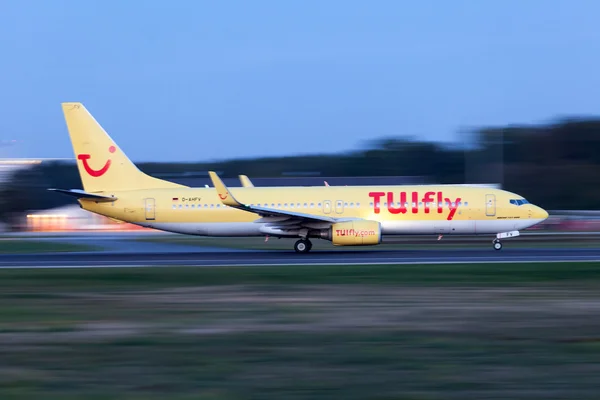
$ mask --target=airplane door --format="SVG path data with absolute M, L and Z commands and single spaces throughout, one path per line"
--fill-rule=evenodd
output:
M 148 220 L 155 220 L 155 199 L 153 198 L 146 198 L 145 201 L 145 219 Z
M 344 202 L 340 200 L 338 200 L 337 202 L 336 200 L 335 212 L 339 214 L 343 213 L 344 207 Z
M 331 213 L 331 201 L 327 200 L 323 202 L 323 211 L 326 215 L 327 214 Z
M 486 216 L 495 216 L 496 214 L 496 202 L 495 195 L 493 194 L 487 194 L 486 197 Z

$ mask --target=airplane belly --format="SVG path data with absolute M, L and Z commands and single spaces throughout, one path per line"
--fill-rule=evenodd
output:
M 265 236 L 259 229 L 262 224 L 250 222 L 234 222 L 230 223 L 156 223 L 144 225 L 151 228 L 169 232 L 200 236 L 231 237 L 260 236 Z
M 466 235 L 479 233 L 479 223 L 482 221 L 468 220 L 453 220 L 451 221 L 443 220 L 437 221 L 381 221 L 382 233 L 386 235 L 401 235 L 440 234 L 446 234 L 444 235 L 457 234 Z

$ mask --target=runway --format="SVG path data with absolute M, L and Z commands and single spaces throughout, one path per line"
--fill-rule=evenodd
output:
M 568 261 L 572 262 L 593 261 L 600 261 L 600 249 L 578 248 L 562 249 L 505 249 L 498 251 L 487 249 L 426 250 L 318 251 L 307 254 L 297 254 L 292 251 L 240 251 L 236 252 L 220 251 L 148 253 L 114 252 L 36 254 L 12 255 L 0 255 L 0 268 L 78 268 L 111 267 L 174 266 L 245 266 L 276 265 L 287 266 L 311 264 L 316 265 L 401 264 L 464 263 L 533 262 L 551 262 Z

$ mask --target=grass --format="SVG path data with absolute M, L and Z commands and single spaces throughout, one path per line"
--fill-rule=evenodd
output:
M 100 287 L 109 288 L 147 288 L 229 285 L 243 284 L 264 285 L 326 284 L 331 285 L 345 284 L 426 285 L 501 285 L 547 283 L 576 283 L 587 284 L 600 281 L 600 262 L 564 263 L 507 263 L 493 264 L 459 264 L 361 265 L 352 266 L 334 265 L 267 266 L 253 267 L 236 266 L 208 267 L 184 267 L 180 266 L 164 267 L 68 269 L 12 269 L 0 270 L 0 291 L 10 291 L 15 287 L 61 289 L 74 291 Z
M 77 244 L 54 242 L 56 241 L 38 241 L 30 239 L 4 239 L 0 241 L 0 254 L 38 253 L 61 252 L 70 252 L 93 251 L 101 250 L 101 248 L 99 247 Z
M 496 398 L 542 399 L 559 398 L 595 399 L 600 389 L 600 321 L 596 315 L 600 302 L 600 263 L 536 264 L 258 267 L 0 270 L 0 398 L 5 399 L 293 399 L 441 399 Z

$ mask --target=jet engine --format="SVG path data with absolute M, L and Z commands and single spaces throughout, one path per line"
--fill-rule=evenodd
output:
M 324 239 L 329 240 L 335 245 L 342 246 L 376 245 L 381 243 L 381 227 L 379 222 L 359 220 L 357 221 L 350 221 L 333 224 L 330 228 L 321 232 L 321 238 Z

